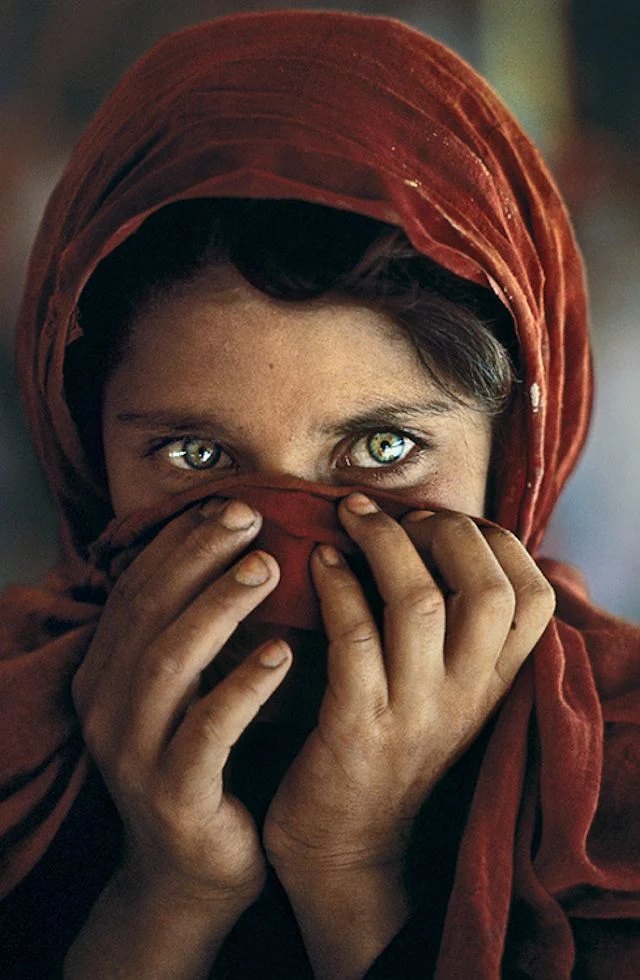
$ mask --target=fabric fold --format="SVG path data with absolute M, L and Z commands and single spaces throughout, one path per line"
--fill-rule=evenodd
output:
M 86 459 L 65 400 L 64 363 L 68 345 L 82 336 L 77 299 L 98 264 L 157 210 L 173 202 L 204 197 L 296 199 L 360 214 L 401 227 L 415 248 L 451 272 L 491 289 L 513 317 L 519 381 L 500 434 L 494 469 L 493 518 L 522 541 L 557 590 L 557 613 L 498 712 L 483 755 L 458 853 L 436 969 L 437 980 L 496 980 L 500 975 L 569 980 L 576 964 L 588 977 L 627 976 L 634 957 L 640 974 L 640 944 L 630 933 L 640 913 L 640 633 L 591 604 L 577 572 L 537 556 L 550 513 L 583 448 L 592 405 L 591 357 L 582 262 L 564 205 L 540 155 L 485 81 L 449 49 L 396 20 L 330 11 L 288 10 L 221 17 L 166 37 L 126 74 L 81 138 L 46 209 L 33 251 L 17 329 L 17 371 L 38 454 L 60 513 L 63 559 L 41 588 L 13 588 L 0 597 L 0 883 L 4 895 L 29 876 L 65 821 L 89 768 L 70 688 L 113 585 L 142 546 L 177 512 L 208 495 L 242 495 L 265 514 L 260 543 L 282 562 L 282 582 L 256 613 L 277 628 L 323 633 L 307 564 L 314 543 L 326 540 L 343 549 L 375 604 L 379 600 L 367 567 L 336 519 L 336 501 L 353 489 L 262 477 L 230 477 L 171 500 L 165 507 L 113 520 L 107 487 Z M 428 502 L 405 495 L 373 494 L 394 518 Z M 411 928 L 430 937 L 429 922 L 419 916 Z

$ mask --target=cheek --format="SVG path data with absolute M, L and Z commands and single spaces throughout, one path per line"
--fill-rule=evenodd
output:
M 103 427 L 104 460 L 111 505 L 115 515 L 119 517 L 138 508 L 152 505 L 164 499 L 155 481 L 150 479 L 144 457 L 140 456 L 139 450 L 130 445 L 122 434 L 111 430 L 108 424 Z
M 421 489 L 426 499 L 436 507 L 464 513 L 474 517 L 486 517 L 486 503 L 491 451 L 491 439 L 489 433 L 482 431 L 460 440 L 443 456 L 432 477 Z
M 458 480 L 446 478 L 441 479 L 437 478 L 412 490 L 411 495 L 421 497 L 427 509 L 446 510 L 463 513 L 473 517 L 486 517 L 485 510 L 486 489 L 485 483 L 480 481 L 476 485 L 469 481 L 463 484 Z
M 166 491 L 149 478 L 148 474 L 138 466 L 117 463 L 107 470 L 109 492 L 112 506 L 115 516 L 120 517 L 140 508 L 145 508 L 165 502 L 168 496 Z
M 138 508 L 152 505 L 160 501 L 155 481 L 149 479 L 148 468 L 140 447 L 132 442 L 131 436 L 122 425 L 117 422 L 117 414 L 129 407 L 123 392 L 131 391 L 126 365 L 120 365 L 106 386 L 103 404 L 103 414 L 102 433 L 104 460 L 111 505 L 115 515 L 119 517 Z M 126 383 L 121 382 L 123 375 Z
M 155 502 L 148 499 L 153 487 L 141 479 L 137 466 L 123 454 L 113 450 L 110 453 L 105 445 L 105 461 L 108 485 L 112 507 L 116 516 L 120 516 L 138 506 Z
M 463 480 L 467 499 L 467 505 L 464 509 L 466 513 L 476 517 L 485 517 L 487 508 L 487 496 L 490 480 L 490 471 L 492 447 L 492 441 L 489 433 L 475 448 L 475 452 L 469 454 L 464 461 L 466 473 L 461 473 L 461 484 Z

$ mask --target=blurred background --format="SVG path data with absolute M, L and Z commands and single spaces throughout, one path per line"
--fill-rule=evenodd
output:
M 640 331 L 637 324 L 640 299 L 640 10 L 637 0 L 419 0 L 345 0 L 335 3 L 181 0 L 0 0 L 0 584 L 37 581 L 56 557 L 55 522 L 20 409 L 13 374 L 12 332 L 30 247 L 45 201 L 72 147 L 96 107 L 121 74 L 150 45 L 167 32 L 202 19 L 245 10 L 294 7 L 348 10 L 393 16 L 448 43 L 489 79 L 540 147 L 567 198 L 587 264 L 592 301 L 592 326 L 598 388 L 595 421 L 586 453 L 557 510 L 546 541 L 545 553 L 573 562 L 585 572 L 594 600 L 617 613 L 640 623 L 640 382 Z

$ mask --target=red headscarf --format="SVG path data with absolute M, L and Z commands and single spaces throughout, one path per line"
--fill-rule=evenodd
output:
M 111 528 L 99 547 L 88 551 L 87 531 L 104 500 L 104 490 L 86 467 L 63 395 L 62 371 L 66 345 L 80 335 L 75 313 L 78 296 L 99 261 L 135 230 L 151 212 L 173 201 L 197 197 L 295 198 L 352 211 L 401 226 L 416 248 L 460 276 L 490 287 L 507 306 L 516 325 L 523 381 L 508 421 L 495 517 L 536 553 L 550 513 L 583 445 L 589 417 L 592 389 L 583 270 L 564 206 L 537 152 L 487 84 L 451 51 L 395 20 L 332 12 L 282 11 L 221 18 L 165 38 L 127 74 L 98 113 L 81 141 L 49 203 L 33 252 L 18 328 L 18 372 L 37 448 L 60 511 L 65 560 L 43 589 L 12 590 L 0 605 L 2 718 L 0 833 L 4 834 L 3 889 L 10 890 L 45 852 L 83 782 L 85 765 L 69 693 L 69 681 L 87 646 L 101 608 L 95 586 L 109 586 L 113 554 L 161 515 L 143 515 Z M 559 594 L 558 614 L 503 705 L 486 751 L 459 854 L 437 966 L 439 980 L 499 977 L 512 909 L 525 909 L 527 926 L 510 958 L 527 977 L 569 978 L 575 958 L 575 938 L 589 921 L 640 918 L 638 751 L 640 640 L 636 630 L 590 607 L 575 577 L 553 563 L 544 566 Z M 286 512 L 307 529 L 309 541 L 336 534 L 331 499 L 343 491 L 292 486 Z M 589 976 L 624 976 L 631 959 L 594 947 Z M 268 490 L 257 481 L 260 507 L 281 485 Z M 300 537 L 294 526 L 283 527 L 284 538 Z M 236 480 L 227 492 L 243 495 Z M 636 945 L 633 976 L 640 975 Z

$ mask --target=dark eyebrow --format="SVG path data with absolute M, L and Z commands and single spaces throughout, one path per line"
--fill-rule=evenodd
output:
M 383 426 L 389 428 L 395 427 L 402 428 L 406 426 L 423 422 L 429 417 L 447 414 L 454 410 L 454 403 L 446 400 L 435 400 L 423 403 L 381 403 L 365 410 L 344 420 L 323 426 L 321 430 L 323 434 L 334 436 L 347 435 L 357 431 L 376 428 Z
M 422 421 L 431 416 L 447 414 L 453 410 L 455 406 L 453 402 L 445 400 L 435 400 L 422 403 L 380 403 L 346 419 L 329 423 L 321 427 L 320 432 L 328 436 L 339 436 L 366 429 L 381 427 L 402 427 Z M 115 419 L 128 425 L 149 431 L 173 432 L 189 434 L 206 430 L 225 436 L 230 436 L 229 428 L 213 416 L 183 412 L 179 410 L 139 412 L 130 411 L 118 413 Z
M 225 428 L 218 420 L 211 416 L 199 415 L 178 410 L 171 411 L 123 412 L 116 415 L 117 420 L 133 427 L 149 430 L 167 431 L 168 430 L 189 433 L 206 427 L 221 430 Z

